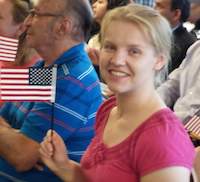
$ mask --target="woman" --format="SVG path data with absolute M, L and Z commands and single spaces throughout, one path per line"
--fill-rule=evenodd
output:
M 103 17 L 105 16 L 106 12 L 117 7 L 123 6 L 128 4 L 131 2 L 128 0 L 97 0 L 92 3 L 92 8 L 94 13 L 94 17 L 95 23 L 97 23 L 100 27 Z M 88 45 L 88 46 L 92 48 L 96 48 L 98 49 L 100 48 L 100 44 L 99 33 L 98 33 L 95 35 L 89 40 Z
M 33 7 L 31 1 L 27 0 L 12 0 L 10 1 L 1 1 L 0 3 L 0 7 L 5 10 L 3 10 L 0 14 L 0 35 L 3 36 L 18 39 L 19 41 L 17 53 L 15 61 L 13 62 L 0 61 L 0 69 L 3 68 L 25 68 L 30 67 L 36 63 L 39 59 L 42 59 L 40 57 L 34 49 L 30 48 L 27 47 L 26 42 L 26 33 L 24 29 L 24 21 L 25 19 L 28 15 L 31 8 Z M 0 108 L 4 103 L 5 102 L 1 101 L 0 100 Z
M 33 6 L 30 0 L 12 0 L 10 1 L 1 1 L 0 7 L 5 9 L 0 13 L 0 35 L 3 36 L 18 39 L 19 41 L 17 53 L 16 58 L 14 62 L 0 61 L 0 69 L 3 68 L 25 68 L 33 66 L 39 59 L 42 59 L 40 57 L 34 49 L 30 48 L 27 47 L 26 42 L 26 33 L 24 29 L 24 25 L 23 24 L 25 19 L 28 15 L 30 10 Z M 0 108 L 4 103 L 5 102 L 1 101 L 0 100 Z M 4 6 L 8 7 L 4 8 Z
M 101 84 L 102 95 L 106 98 L 107 98 L 113 94 L 107 87 L 107 85 L 102 82 L 104 82 L 100 74 L 99 67 L 99 60 L 100 42 L 100 38 L 99 29 L 101 25 L 102 20 L 105 15 L 107 11 L 114 9 L 114 8 L 124 6 L 129 4 L 130 2 L 131 4 L 130 0 L 96 0 L 92 2 L 92 7 L 94 14 L 94 21 L 91 33 L 93 35 L 91 39 L 90 39 L 88 43 L 87 50 L 89 56 L 93 63 L 95 69 L 101 81 L 102 81 Z M 93 31 L 94 29 L 95 33 L 94 35 Z
M 115 97 L 108 99 L 100 108 L 96 117 L 96 134 L 83 157 L 80 165 L 68 159 L 66 155 L 67 152 L 61 138 L 54 132 L 49 132 L 41 145 L 40 150 L 42 161 L 64 181 L 79 181 L 108 182 L 112 181 L 119 182 L 189 182 L 190 170 L 191 170 L 194 157 L 194 149 L 188 136 L 179 120 L 172 111 L 167 108 L 156 92 L 154 86 L 154 77 L 161 70 L 166 68 L 166 64 L 170 54 L 171 40 L 171 30 L 169 25 L 165 19 L 154 10 L 147 7 L 136 5 L 129 5 L 126 7 L 117 8 L 108 13 L 103 20 L 101 30 L 101 39 L 100 68 L 102 76 L 110 89 L 115 93 Z
M 92 61 L 95 66 L 95 68 L 100 78 L 99 67 L 99 57 L 100 41 L 100 37 L 98 32 L 99 28 L 101 25 L 102 20 L 107 11 L 108 11 L 117 7 L 123 6 L 129 4 L 130 2 L 130 0 L 97 0 L 92 3 L 92 7 L 94 14 L 94 21 L 95 21 L 92 28 L 97 30 L 94 31 L 96 32 L 94 36 L 89 40 L 87 50 L 90 57 Z M 93 32 L 90 33 L 94 34 Z

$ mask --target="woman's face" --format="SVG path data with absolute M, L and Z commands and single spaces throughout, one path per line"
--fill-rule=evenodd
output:
M 117 21 L 112 21 L 106 29 L 103 35 L 102 47 L 100 57 L 100 64 L 101 74 L 103 78 L 113 92 L 117 94 L 128 93 L 138 91 L 145 91 L 148 86 L 146 85 L 153 85 L 154 79 L 154 74 L 155 70 L 160 69 L 158 66 L 163 63 L 162 57 L 156 54 L 153 46 L 150 42 L 149 37 L 139 28 L 137 24 L 115 20 Z
M 13 6 L 11 2 L 7 0 L 0 0 L 0 9 L 1 7 L 0 16 L 0 35 L 3 36 L 4 36 L 12 38 L 17 38 L 17 33 L 19 29 L 20 25 L 20 23 L 16 23 L 14 22 L 12 12 Z
M 94 13 L 94 17 L 96 21 L 96 22 L 100 24 L 107 10 L 108 1 L 106 0 L 97 0 L 92 4 L 92 8 Z

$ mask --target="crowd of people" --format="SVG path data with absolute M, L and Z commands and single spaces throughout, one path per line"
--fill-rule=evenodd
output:
M 106 182 L 110 181 L 141 182 L 188 182 L 200 180 L 200 147 L 195 148 L 189 135 L 184 127 L 184 123 L 199 110 L 200 100 L 198 96 L 200 86 L 198 85 L 200 70 L 198 59 L 200 55 L 200 43 L 195 29 L 190 32 L 184 27 L 184 22 L 191 19 L 190 14 L 190 0 L 157 0 L 153 1 L 107 0 L 38 0 L 33 2 L 28 0 L 0 0 L 0 36 L 19 39 L 19 47 L 15 62 L 7 63 L 0 60 L 0 68 L 27 68 L 31 66 L 38 68 L 57 66 L 55 103 L 26 101 L 27 102 L 1 102 L 0 115 L 0 182 L 41 182 L 45 181 L 52 182 L 62 181 L 71 182 Z M 102 94 L 101 81 L 108 87 L 110 93 L 106 96 Z M 98 67 L 99 73 L 94 67 Z

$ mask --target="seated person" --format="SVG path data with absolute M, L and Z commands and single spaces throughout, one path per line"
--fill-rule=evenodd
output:
M 188 19 L 190 11 L 190 1 L 188 0 L 156 0 L 155 9 L 157 10 L 169 21 L 173 31 L 173 46 L 171 54 L 171 61 L 169 65 L 169 73 L 171 72 L 179 66 L 183 60 L 186 54 L 186 52 L 190 45 L 191 45 L 196 41 L 196 37 L 193 34 L 189 33 L 185 27 L 183 27 L 183 23 Z
M 102 105 L 98 111 L 96 119 L 96 134 L 83 157 L 80 165 L 66 157 L 67 150 L 62 140 L 56 132 L 50 130 L 41 145 L 40 151 L 41 157 L 44 163 L 64 181 L 77 182 L 108 182 L 112 181 L 117 182 L 159 182 L 163 181 L 168 182 L 189 182 L 191 168 L 192 168 L 194 156 L 194 148 L 189 138 L 180 121 L 175 115 L 163 102 L 155 90 L 154 83 L 155 74 L 159 74 L 159 70 L 166 69 L 167 65 L 165 65 L 170 56 L 171 38 L 171 30 L 169 24 L 161 15 L 151 8 L 138 5 L 129 5 L 111 10 L 103 19 L 101 30 L 101 42 L 102 46 L 100 56 L 100 67 L 101 73 L 109 88 L 114 92 L 116 96 L 109 99 Z
M 194 27 L 191 32 L 195 34 L 194 35 L 198 38 L 196 39 L 200 39 L 200 1 L 198 0 L 191 0 L 191 8 L 190 17 L 189 15 L 188 21 L 194 24 Z
M 167 106 L 173 109 L 176 115 L 183 121 L 192 116 L 199 110 L 200 106 L 200 99 L 199 95 L 200 91 L 200 86 L 199 82 L 200 76 L 200 63 L 199 59 L 200 55 L 200 41 L 198 41 L 192 45 L 188 50 L 185 58 L 181 65 L 169 75 L 167 81 L 160 86 L 157 90 Z
M 1 0 L 0 3 L 0 9 L 1 7 L 0 16 L 0 36 L 11 38 L 18 39 L 19 41 L 18 49 L 15 61 L 9 62 L 11 61 L 1 61 L 0 59 L 0 68 L 20 68 L 29 67 L 36 63 L 40 58 L 40 57 L 34 49 L 26 46 L 26 39 L 25 41 L 26 33 L 23 24 L 25 19 L 28 15 L 31 8 L 32 8 L 32 4 L 28 1 L 22 0 Z M 0 100 L 0 108 L 3 104 L 3 101 Z
M 95 25 L 94 28 L 98 27 L 98 29 L 101 25 L 101 22 L 106 12 L 117 7 L 123 6 L 128 4 L 131 2 L 128 0 L 97 0 L 92 3 L 92 7 L 94 14 L 94 21 L 96 22 L 92 23 Z M 100 41 L 99 32 L 96 33 L 96 34 L 91 37 L 88 43 L 87 49 L 88 51 L 88 53 L 95 67 L 95 69 L 99 76 L 100 78 L 99 67 L 99 57 Z
M 8 102 L 4 104 L 0 111 L 0 182 L 18 181 L 39 182 L 47 181 L 50 182 L 56 182 L 60 181 L 54 174 L 47 169 L 43 171 L 39 171 L 34 168 L 40 158 L 38 150 L 40 143 L 51 126 L 54 121 L 54 128 L 60 134 L 67 145 L 69 150 L 69 158 L 79 162 L 83 154 L 94 134 L 94 130 L 93 126 L 97 109 L 102 101 L 98 77 L 84 48 L 86 38 L 89 31 L 92 20 L 92 15 L 91 8 L 86 0 L 78 0 L 74 1 L 66 0 L 39 0 L 38 2 L 25 21 L 25 26 L 27 34 L 26 39 L 27 46 L 35 48 L 44 60 L 37 63 L 35 66 L 40 68 L 45 67 L 50 67 L 57 64 L 56 96 L 55 103 L 45 102 L 22 102 L 14 103 Z
M 19 45 L 17 54 L 16 59 L 14 62 L 10 62 L 0 61 L 0 67 L 27 67 L 31 66 L 37 62 L 40 58 L 40 57 L 36 52 L 35 50 L 26 46 L 26 40 L 25 42 L 26 33 L 24 29 L 24 25 L 23 24 L 25 19 L 28 15 L 31 8 L 32 8 L 32 4 L 30 1 L 22 0 L 1 0 L 0 5 L 1 10 L 0 13 L 1 20 L 0 23 L 0 36 L 3 36 L 16 39 L 19 39 Z

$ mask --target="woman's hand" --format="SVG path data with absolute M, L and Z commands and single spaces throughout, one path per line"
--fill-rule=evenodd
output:
M 79 164 L 74 161 L 70 160 L 69 159 L 67 155 L 67 150 L 64 142 L 62 139 L 55 131 L 49 130 L 46 136 L 43 141 L 40 145 L 41 146 L 39 150 L 41 157 L 41 159 L 48 167 L 50 169 L 59 177 L 65 182 L 74 182 L 78 181 L 80 182 L 84 182 L 88 181 Z
M 62 139 L 55 131 L 49 130 L 47 133 L 47 134 L 43 141 L 40 145 L 41 146 L 39 150 L 41 157 L 42 161 L 54 172 L 56 173 L 60 172 L 67 167 L 70 161 L 68 158 L 67 153 L 67 149 L 66 149 L 64 141 Z

